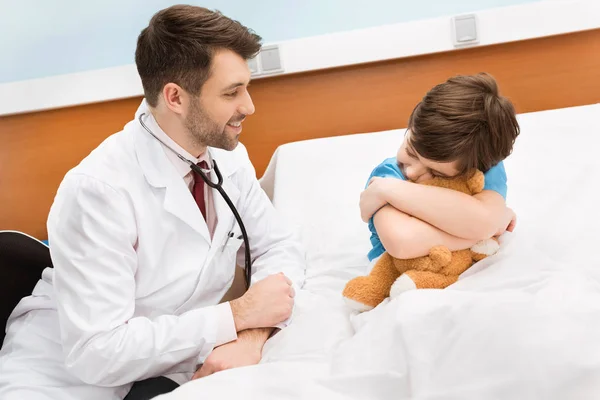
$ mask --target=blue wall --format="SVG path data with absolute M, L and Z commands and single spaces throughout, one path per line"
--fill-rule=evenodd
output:
M 163 0 L 0 0 L 0 83 L 44 77 L 129 64 L 134 62 L 135 43 L 137 36 L 155 12 L 178 2 Z M 283 0 L 203 0 L 188 3 L 216 9 L 250 27 L 263 37 L 265 42 L 272 42 L 414 20 L 437 17 L 517 4 L 534 2 L 534 0 Z

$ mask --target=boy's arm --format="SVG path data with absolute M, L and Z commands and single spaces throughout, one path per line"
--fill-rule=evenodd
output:
M 453 236 L 475 241 L 492 237 L 500 228 L 506 218 L 506 208 L 504 199 L 498 192 L 486 190 L 474 196 L 443 188 L 417 184 L 397 179 L 383 178 L 374 178 L 361 197 L 361 209 L 364 215 L 373 213 L 384 204 L 389 204 L 398 210 L 425 222 Z M 379 205 L 379 207 L 370 206 L 365 204 Z
M 466 249 L 472 247 L 478 240 L 463 239 L 449 234 L 429 224 L 402 212 L 396 209 L 390 205 L 386 205 L 377 212 L 374 217 L 374 224 L 379 237 L 386 251 L 395 258 L 406 259 L 428 255 L 431 248 L 437 245 L 443 245 L 447 247 L 452 251 Z

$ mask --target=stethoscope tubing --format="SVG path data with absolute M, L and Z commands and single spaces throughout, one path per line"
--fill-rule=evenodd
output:
M 145 124 L 142 119 L 145 113 L 141 113 L 138 119 L 141 125 L 149 134 L 171 151 L 179 158 L 183 161 L 187 163 L 194 172 L 198 173 L 205 183 L 210 187 L 217 190 L 221 195 L 227 204 L 234 216 L 241 230 L 245 249 L 245 277 L 246 289 L 250 288 L 251 278 L 251 273 L 252 263 L 250 251 L 249 241 L 246 229 L 241 217 L 235 206 L 222 187 L 223 178 L 215 159 L 212 160 L 212 165 L 217 177 L 217 183 L 212 182 L 202 169 L 193 162 L 182 155 L 158 138 Z

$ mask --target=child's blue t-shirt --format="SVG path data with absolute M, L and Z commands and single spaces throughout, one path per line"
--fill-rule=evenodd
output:
M 485 181 L 484 190 L 491 190 L 495 191 L 501 195 L 506 199 L 507 189 L 507 179 L 503 163 L 500 162 L 485 173 Z M 392 157 L 385 160 L 373 170 L 367 181 L 367 187 L 371 177 L 388 177 L 406 180 L 399 168 L 396 157 Z M 372 248 L 367 255 L 370 262 L 385 252 L 385 248 L 381 242 L 374 226 L 373 217 L 370 218 L 368 225 L 371 235 L 371 239 Z

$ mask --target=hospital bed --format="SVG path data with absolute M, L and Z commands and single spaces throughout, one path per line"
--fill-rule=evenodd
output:
M 260 365 L 227 371 L 182 386 L 162 399 L 177 400 L 215 397 L 223 399 L 597 399 L 600 392 L 600 287 L 600 261 L 595 252 L 600 231 L 597 207 L 599 163 L 596 159 L 600 129 L 600 29 L 567 34 L 281 76 L 253 81 L 251 93 L 258 112 L 244 123 L 243 140 L 263 186 L 284 219 L 300 232 L 307 250 L 307 280 L 298 296 L 293 324 L 267 341 Z M 473 73 L 489 71 L 518 109 L 522 132 L 506 165 L 509 181 L 508 203 L 519 214 L 516 233 L 503 235 L 501 252 L 467 271 L 455 285 L 442 291 L 423 290 L 407 294 L 368 313 L 356 315 L 344 306 L 340 294 L 347 280 L 366 272 L 369 233 L 358 212 L 358 197 L 372 168 L 384 158 L 394 155 L 412 108 L 430 87 L 457 73 Z M 19 230 L 39 239 L 46 239 L 46 217 L 63 175 L 102 141 L 131 119 L 142 98 L 137 97 L 28 114 L 0 117 L 0 229 Z M 43 168 L 32 168 L 31 160 L 43 160 Z
M 186 384 L 159 400 L 188 400 L 200 398 L 241 399 L 546 399 L 597 399 L 600 394 L 600 260 L 597 250 L 600 233 L 600 212 L 597 205 L 600 192 L 600 163 L 596 157 L 600 142 L 600 104 L 520 114 L 521 132 L 511 156 L 505 162 L 509 182 L 508 203 L 518 214 L 517 230 L 502 235 L 500 252 L 470 268 L 457 283 L 444 290 L 420 290 L 406 293 L 367 313 L 357 314 L 345 307 L 340 293 L 348 279 L 366 272 L 368 266 L 369 232 L 359 215 L 358 199 L 372 168 L 385 158 L 393 156 L 403 137 L 403 129 L 300 141 L 279 146 L 260 182 L 285 220 L 301 232 L 307 251 L 306 285 L 298 295 L 294 323 L 267 342 L 260 365 L 226 371 Z

